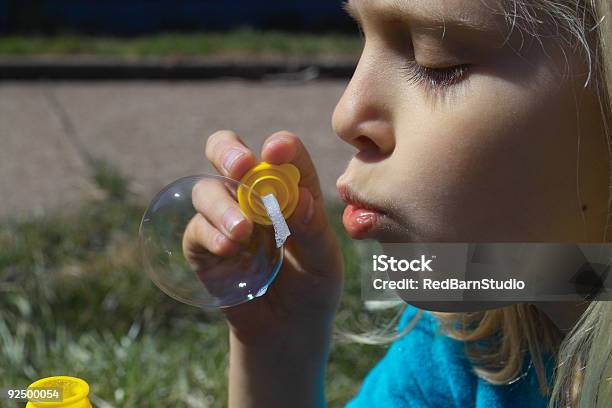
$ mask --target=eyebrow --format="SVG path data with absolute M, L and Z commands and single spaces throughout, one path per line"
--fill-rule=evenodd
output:
M 463 17 L 455 16 L 435 16 L 432 12 L 428 15 L 422 12 L 418 12 L 418 8 L 413 8 L 407 7 L 409 1 L 395 0 L 376 0 L 375 2 L 380 4 L 374 7 L 387 17 L 396 19 L 424 27 L 437 27 L 446 31 L 447 28 L 454 28 L 462 30 L 467 30 L 477 34 L 481 34 L 495 32 L 499 32 L 500 27 L 492 24 L 488 24 Z M 362 12 L 367 1 L 359 0 L 346 0 L 343 5 L 345 12 L 349 14 L 358 24 L 362 25 L 363 21 Z

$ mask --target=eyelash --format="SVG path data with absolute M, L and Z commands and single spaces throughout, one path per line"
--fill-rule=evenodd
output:
M 401 68 L 409 81 L 415 84 L 422 84 L 431 89 L 435 90 L 449 87 L 459 82 L 464 79 L 471 65 L 465 64 L 442 68 L 431 68 L 420 65 L 414 61 L 410 61 L 405 67 Z

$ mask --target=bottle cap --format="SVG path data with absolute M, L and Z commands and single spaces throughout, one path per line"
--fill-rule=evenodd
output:
M 243 213 L 255 223 L 263 225 L 273 225 L 268 215 L 261 198 L 269 194 L 273 194 L 277 201 L 285 219 L 289 218 L 294 212 L 298 202 L 299 196 L 299 191 L 298 186 L 300 179 L 300 174 L 298 168 L 291 164 L 273 165 L 266 162 L 263 162 L 250 169 L 241 180 L 241 184 L 237 192 L 239 205 Z
M 38 380 L 31 384 L 28 388 L 51 389 L 62 389 L 62 401 L 31 401 L 27 403 L 26 408 L 50 407 L 57 408 L 93 408 L 88 398 L 89 390 L 89 385 L 83 379 L 67 376 L 54 376 Z

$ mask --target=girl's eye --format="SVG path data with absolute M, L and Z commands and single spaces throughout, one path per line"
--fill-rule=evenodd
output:
M 470 64 L 465 64 L 441 68 L 433 68 L 420 65 L 414 61 L 410 61 L 403 69 L 403 71 L 407 76 L 408 80 L 416 84 L 422 84 L 430 88 L 435 89 L 447 87 L 457 83 L 464 79 L 470 67 Z

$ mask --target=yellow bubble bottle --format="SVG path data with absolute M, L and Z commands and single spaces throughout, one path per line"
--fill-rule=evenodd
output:
M 37 401 L 31 401 L 27 403 L 26 408 L 93 408 L 88 398 L 89 390 L 89 385 L 83 380 L 78 378 L 66 376 L 55 376 L 41 379 L 31 384 L 28 389 L 58 389 L 62 390 L 62 401 L 41 400 Z

